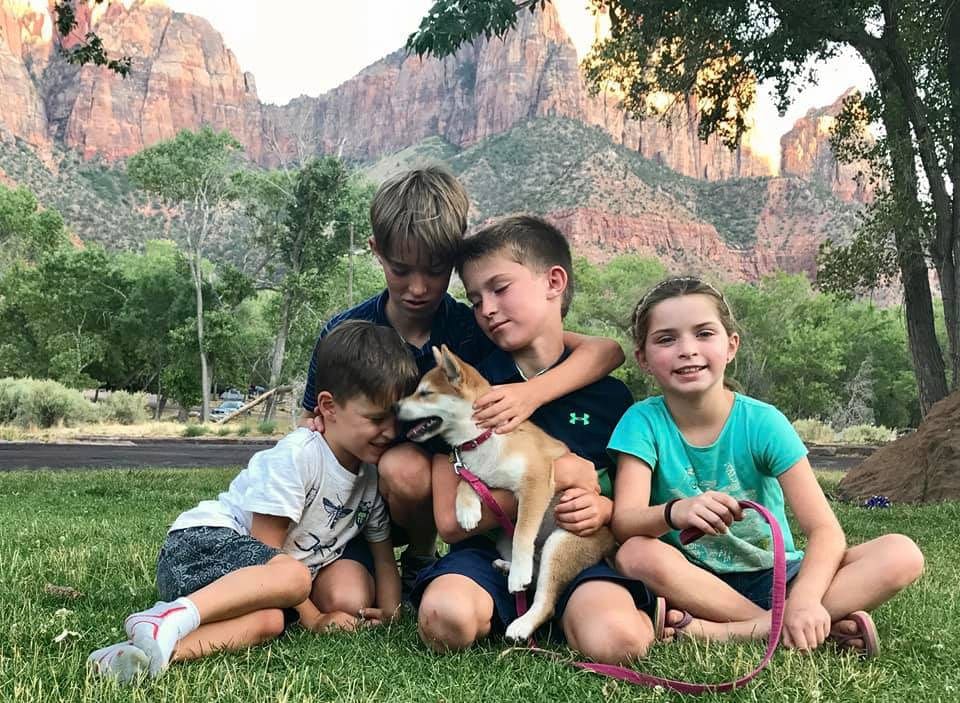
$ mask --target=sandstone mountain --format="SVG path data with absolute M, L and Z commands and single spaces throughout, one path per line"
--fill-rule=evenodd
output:
M 776 269 L 812 271 L 816 248 L 824 236 L 849 231 L 850 217 L 827 191 L 846 201 L 866 200 L 846 170 L 836 167 L 819 116 L 809 115 L 783 141 L 781 162 L 790 179 L 773 179 L 770 163 L 750 150 L 750 137 L 733 153 L 717 141 L 699 142 L 693 100 L 674 107 L 670 124 L 629 119 L 612 95 L 589 96 L 579 69 L 575 50 L 551 5 L 536 14 L 523 13 L 517 30 L 503 40 L 481 41 L 444 61 L 391 54 L 324 96 L 299 98 L 281 107 L 259 102 L 253 75 L 245 74 L 217 31 L 202 18 L 175 12 L 155 0 L 134 0 L 128 9 L 117 0 L 91 5 L 79 3 L 79 36 L 94 28 L 110 52 L 133 57 L 132 74 L 125 80 L 101 67 L 73 67 L 58 58 L 50 13 L 26 9 L 21 0 L 0 0 L 0 142 L 6 141 L 10 164 L 27 143 L 51 177 L 34 175 L 58 202 L 59 164 L 68 164 L 96 183 L 123 183 L 123 178 L 105 175 L 106 166 L 85 167 L 67 154 L 109 165 L 181 130 L 208 124 L 235 134 L 253 161 L 267 167 L 315 153 L 337 153 L 361 163 L 385 162 L 439 150 L 439 158 L 450 158 L 474 193 L 477 220 L 526 207 L 561 220 L 574 239 L 595 257 L 639 249 L 691 267 L 708 263 L 734 277 L 750 279 Z M 495 153 L 506 141 L 530 156 L 496 168 L 486 153 Z M 551 181 L 565 186 L 541 189 L 533 200 L 516 196 L 541 186 L 543 169 L 562 170 L 562 164 L 577 164 Z M 596 150 L 583 159 L 569 134 L 580 130 Z M 66 217 L 82 236 L 104 240 L 105 231 Z M 557 163 L 548 163 L 528 147 L 545 139 Z M 683 177 L 684 187 L 663 195 L 664 184 Z M 0 179 L 20 181 L 10 165 L 0 168 Z M 636 169 L 658 172 L 657 178 L 637 181 Z M 816 201 L 817 218 L 796 204 Z M 683 193 L 696 193 L 696 208 L 683 200 Z

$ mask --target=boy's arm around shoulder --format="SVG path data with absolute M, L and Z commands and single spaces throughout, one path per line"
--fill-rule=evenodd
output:
M 475 418 L 482 427 L 496 427 L 498 433 L 510 432 L 542 406 L 605 377 L 624 362 L 625 356 L 619 344 L 612 339 L 586 336 L 566 331 L 563 336 L 564 346 L 571 350 L 570 356 L 552 369 L 523 383 L 515 383 L 496 386 L 478 400 Z

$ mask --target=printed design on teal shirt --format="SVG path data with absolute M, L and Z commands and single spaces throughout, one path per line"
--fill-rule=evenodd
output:
M 760 515 L 753 511 L 746 511 L 742 520 L 733 524 L 725 535 L 705 537 L 682 548 L 690 557 L 716 571 L 739 570 L 758 570 L 772 567 L 771 540 L 768 527 Z M 719 473 L 699 477 L 693 464 L 686 467 L 685 473 L 696 495 L 711 491 L 724 492 L 739 500 L 757 500 L 757 491 L 744 488 L 733 463 L 727 461 Z
M 569 424 L 574 425 L 581 424 L 585 426 L 590 424 L 590 413 L 584 413 L 579 415 L 573 411 L 569 415 Z

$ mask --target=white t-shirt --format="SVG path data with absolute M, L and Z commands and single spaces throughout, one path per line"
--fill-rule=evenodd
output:
M 389 514 L 379 493 L 376 466 L 361 463 L 356 474 L 342 467 L 320 433 L 299 427 L 269 449 L 256 453 L 223 493 L 215 500 L 202 501 L 198 506 L 181 514 L 171 526 L 170 531 L 194 527 L 226 527 L 246 536 L 250 534 L 253 513 L 290 518 L 291 522 L 282 550 L 307 565 L 313 573 L 336 560 L 350 540 L 361 534 L 370 542 L 381 542 L 390 536 Z

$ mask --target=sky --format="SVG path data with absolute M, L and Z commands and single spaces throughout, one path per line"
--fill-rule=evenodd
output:
M 205 17 L 221 33 L 243 69 L 254 74 L 260 99 L 265 102 L 283 104 L 300 95 L 317 96 L 336 87 L 370 64 L 401 47 L 409 34 L 417 28 L 433 0 L 242 0 L 166 0 L 172 9 Z M 860 60 L 852 52 L 818 68 L 818 83 L 795 95 L 794 104 L 784 117 L 779 117 L 773 104 L 772 87 L 760 85 L 756 117 L 758 133 L 751 141 L 753 148 L 769 155 L 779 154 L 779 137 L 810 109 L 831 104 L 850 86 L 869 87 L 869 72 Z M 583 57 L 594 37 L 594 19 L 586 8 L 587 0 L 553 0 L 565 28 Z M 779 159 L 774 157 L 772 164 L 777 167 Z

